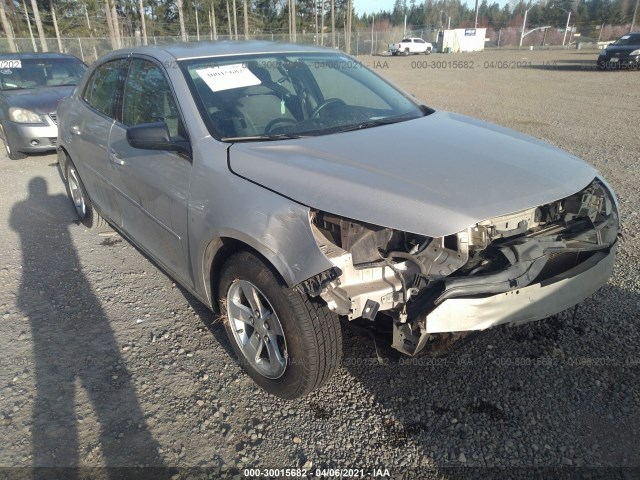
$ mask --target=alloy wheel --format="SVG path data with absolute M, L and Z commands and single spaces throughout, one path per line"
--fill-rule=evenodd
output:
M 256 286 L 246 280 L 236 280 L 228 290 L 227 299 L 227 309 L 228 321 L 235 340 L 246 360 L 263 376 L 270 379 L 277 379 L 283 375 L 287 367 L 288 356 L 286 342 L 283 329 L 276 313 L 268 300 Z

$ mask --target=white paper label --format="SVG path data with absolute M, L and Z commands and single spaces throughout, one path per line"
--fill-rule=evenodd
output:
M 630 35 L 625 35 L 620 38 L 624 40 L 631 38 L 630 37 Z
M 14 60 L 0 60 L 0 69 L 18 69 L 22 68 L 21 61 L 22 60 L 16 59 Z
M 206 68 L 196 70 L 196 72 L 205 82 L 213 92 L 217 92 L 237 88 L 259 85 L 262 82 L 243 64 L 233 64 Z

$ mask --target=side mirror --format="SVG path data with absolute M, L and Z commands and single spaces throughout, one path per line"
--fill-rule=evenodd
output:
M 168 128 L 164 122 L 154 122 L 142 124 L 128 128 L 126 132 L 126 137 L 130 146 L 140 149 L 170 151 L 172 151 L 188 155 L 192 154 L 187 141 L 173 141 L 170 136 Z

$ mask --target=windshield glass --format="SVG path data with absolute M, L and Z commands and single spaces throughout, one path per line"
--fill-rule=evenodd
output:
M 213 58 L 182 61 L 181 67 L 196 96 L 203 117 L 214 137 L 228 141 L 257 140 L 272 140 L 295 137 L 327 134 L 414 119 L 426 115 L 420 106 L 355 60 L 345 55 L 330 52 L 326 53 L 286 54 Z
M 0 89 L 5 90 L 27 89 L 56 86 L 72 86 L 78 83 L 86 68 L 82 62 L 76 59 L 0 59 Z
M 613 42 L 613 45 L 619 46 L 630 45 L 640 45 L 640 35 L 625 35 Z

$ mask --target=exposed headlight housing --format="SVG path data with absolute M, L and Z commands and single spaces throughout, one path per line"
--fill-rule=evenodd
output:
M 630 54 L 631 56 L 636 55 L 640 55 L 640 49 L 639 49 L 632 51 Z
M 14 122 L 19 123 L 43 123 L 41 115 L 38 114 L 29 110 L 17 107 L 11 107 L 9 110 L 9 119 Z
M 607 54 L 607 53 L 606 49 L 604 49 L 600 52 L 599 56 L 606 56 Z

